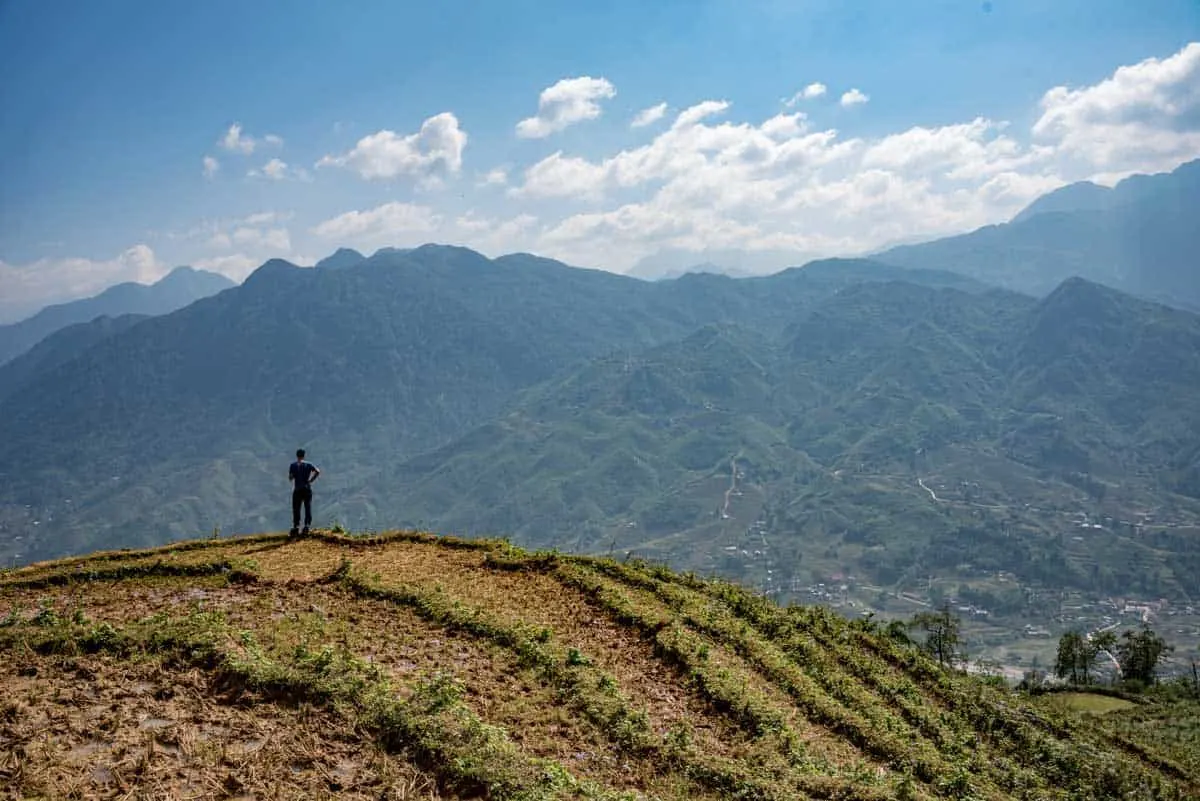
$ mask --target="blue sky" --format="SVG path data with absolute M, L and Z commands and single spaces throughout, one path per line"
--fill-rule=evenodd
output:
M 467 244 L 490 254 L 527 249 L 577 264 L 626 271 L 643 259 L 744 261 L 748 269 L 769 269 L 821 254 L 866 252 L 893 241 L 940 235 L 1006 219 L 1036 195 L 1074 179 L 1114 180 L 1130 172 L 1169 169 L 1200 154 L 1200 4 L 1192 0 L 1133 2 L 703 2 L 333 2 L 329 0 L 175 3 L 0 0 L 0 322 L 122 280 L 151 280 L 184 262 L 240 277 L 270 256 L 308 264 L 343 244 L 366 249 L 434 240 Z M 662 105 L 647 125 L 631 127 L 637 114 Z

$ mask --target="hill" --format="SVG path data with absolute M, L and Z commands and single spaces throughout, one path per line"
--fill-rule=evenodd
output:
M 973 596 L 998 619 L 1008 613 L 1050 617 L 1043 593 L 1136 594 L 1188 603 L 1200 592 L 1195 533 L 1200 505 L 1195 479 L 1200 413 L 1200 319 L 1074 279 L 1041 301 L 1003 292 L 973 294 L 896 282 L 855 284 L 816 304 L 776 338 L 738 326 L 711 326 L 653 349 L 604 357 L 526 392 L 506 413 L 444 446 L 385 470 L 358 492 L 333 500 L 330 514 L 355 526 L 371 526 L 381 516 L 468 533 L 509 532 L 525 543 L 593 552 L 634 551 L 683 568 L 735 576 L 787 599 L 843 573 L 868 586 L 910 590 L 934 577 Z M 996 586 L 997 570 L 1016 578 L 1016 586 Z
M 1130 176 L 1111 189 L 1084 183 L 1061 188 L 1035 201 L 1008 224 L 988 226 L 967 234 L 890 249 L 874 257 L 881 261 L 897 265 L 957 271 L 988 283 L 1035 295 L 1043 295 L 1068 278 L 1078 276 L 1160 302 L 1200 311 L 1200 276 L 1194 254 L 1200 250 L 1200 229 L 1195 224 L 1195 210 L 1200 204 L 1200 159 L 1164 174 Z
M 775 336 L 805 307 L 857 281 L 902 276 L 938 284 L 978 286 L 956 275 L 903 270 L 860 261 L 830 261 L 747 282 L 705 274 L 654 284 L 520 254 L 490 260 L 464 248 L 428 246 L 409 251 L 385 251 L 343 269 L 304 270 L 277 260 L 261 266 L 242 286 L 104 337 L 68 361 L 56 360 L 22 377 L 21 389 L 0 400 L 0 437 L 18 458 L 0 463 L 0 556 L 38 558 L 119 545 L 146 545 L 214 527 L 262 530 L 278 518 L 281 461 L 302 441 L 327 472 L 330 490 L 348 498 L 382 469 L 446 444 L 503 413 L 520 392 L 603 354 L 634 352 L 683 337 L 707 322 L 727 321 Z M 63 469 L 69 464 L 87 464 L 86 470 Z
M 233 286 L 233 282 L 221 275 L 188 267 L 178 267 L 154 284 L 146 285 L 130 282 L 115 285 L 92 297 L 47 307 L 27 319 L 9 325 L 0 325 L 0 366 L 24 353 L 52 333 L 68 326 L 88 322 L 100 316 L 117 317 L 130 314 L 147 315 L 165 314 Z
M 862 799 L 1007 798 L 1179 799 L 1200 793 L 1195 707 L 1152 705 L 1090 717 L 946 669 L 865 621 L 852 623 L 817 607 L 778 607 L 732 584 L 698 579 L 641 563 L 525 552 L 498 541 L 467 541 L 400 532 L 361 540 L 327 533 L 297 542 L 274 536 L 192 542 L 152 551 L 111 553 L 6 572 L 0 578 L 3 777 L 19 795 L 56 797 L 130 793 L 169 796 L 204 794 L 366 798 L 645 798 Z

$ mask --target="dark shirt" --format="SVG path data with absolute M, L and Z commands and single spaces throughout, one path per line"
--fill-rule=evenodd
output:
M 308 462 L 298 461 L 291 464 L 289 470 L 289 478 L 294 481 L 294 489 L 305 489 L 309 488 L 312 477 L 314 473 L 319 473 L 318 468 Z

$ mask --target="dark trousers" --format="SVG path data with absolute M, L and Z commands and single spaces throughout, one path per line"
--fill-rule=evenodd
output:
M 301 505 L 303 504 L 305 515 L 304 520 L 304 524 L 306 528 L 312 523 L 312 491 L 310 487 L 294 489 L 292 495 L 292 506 L 293 528 L 299 527 Z

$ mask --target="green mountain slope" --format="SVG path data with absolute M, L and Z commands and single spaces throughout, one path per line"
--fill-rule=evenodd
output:
M 335 501 L 332 514 L 357 527 L 386 516 L 466 532 L 512 532 L 522 542 L 604 552 L 633 550 L 687 568 L 737 575 L 779 592 L 833 573 L 858 574 L 867 583 L 908 586 L 932 573 L 960 583 L 1008 571 L 1027 584 L 1100 593 L 1138 592 L 1185 601 L 1200 594 L 1200 542 L 1185 529 L 1162 532 L 1154 542 L 1134 533 L 1132 524 L 1146 509 L 1195 526 L 1200 505 L 1193 483 L 1200 428 L 1200 319 L 1075 279 L 1040 301 L 1002 292 L 972 294 L 892 282 L 854 285 L 818 304 L 777 338 L 735 327 L 714 327 L 639 354 L 607 357 L 526 393 L 508 413 L 444 447 L 388 469 L 357 493 Z M 1089 531 L 1092 547 L 1075 551 L 1063 541 L 1081 514 L 1127 522 Z M 746 550 L 771 553 L 770 559 L 741 559 Z M 932 491 L 924 479 L 952 486 Z
M 865 277 L 911 275 L 918 280 L 974 286 L 960 276 L 906 271 L 859 261 L 821 263 L 745 283 L 714 275 L 653 284 L 520 254 L 491 261 L 466 249 L 430 246 L 409 251 L 386 251 L 342 269 L 302 270 L 279 260 L 265 264 L 240 287 L 104 338 L 73 359 L 51 363 L 23 378 L 23 388 L 0 402 L 0 438 L 21 458 L 0 464 L 0 540 L 6 554 L 53 555 L 99 546 L 152 542 L 215 526 L 260 529 L 278 520 L 282 464 L 301 442 L 326 469 L 329 492 L 348 495 L 385 467 L 445 444 L 504 411 L 519 392 L 606 352 L 630 353 L 686 335 L 710 320 L 737 323 L 774 335 L 807 305 Z
M 0 365 L 0 399 L 17 394 L 24 389 L 25 385 L 42 373 L 47 373 L 82 356 L 86 351 L 101 341 L 134 325 L 147 317 L 147 315 L 127 314 L 116 317 L 100 316 L 91 321 L 67 326 L 51 334 L 24 353 L 8 362 Z

